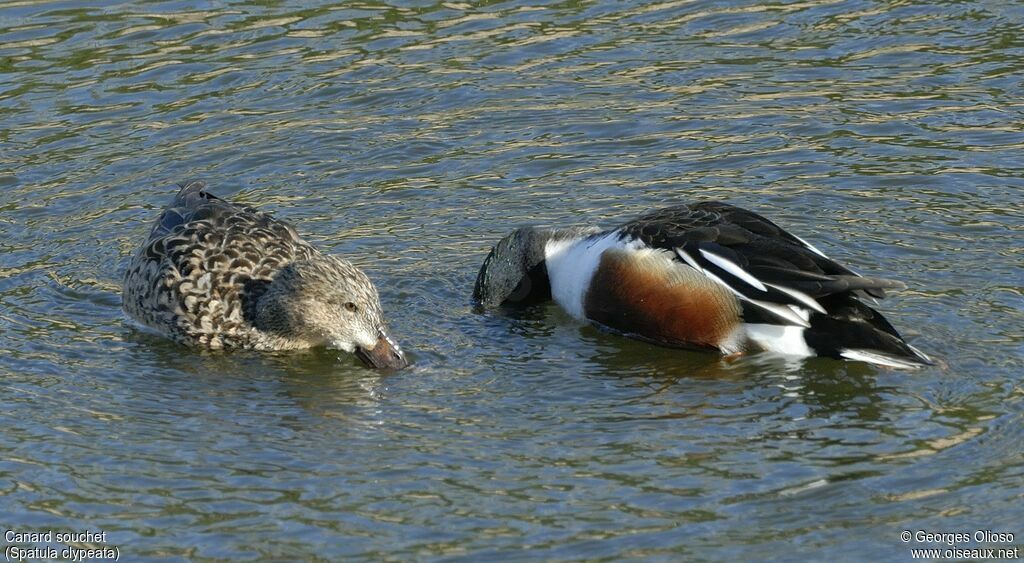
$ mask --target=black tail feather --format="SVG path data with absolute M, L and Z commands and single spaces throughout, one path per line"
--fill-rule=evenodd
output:
M 854 295 L 848 293 L 830 296 L 822 301 L 830 315 L 812 315 L 810 328 L 806 330 L 804 337 L 808 345 L 820 355 L 837 358 L 850 357 L 850 352 L 872 354 L 891 358 L 899 362 L 917 365 L 929 365 L 933 363 L 929 358 L 906 343 L 896 330 L 882 314 L 859 301 Z

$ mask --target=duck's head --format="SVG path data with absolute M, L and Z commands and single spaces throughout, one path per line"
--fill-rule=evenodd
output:
M 550 285 L 545 260 L 545 245 L 557 232 L 553 230 L 534 227 L 524 227 L 516 230 L 503 238 L 493 247 L 483 263 L 476 280 L 473 297 L 475 304 L 485 308 L 496 307 L 503 304 L 523 304 L 551 298 Z
M 347 261 L 332 256 L 318 256 L 294 262 L 282 268 L 259 299 L 256 309 L 256 326 L 279 337 L 305 343 L 310 346 L 325 346 L 353 353 L 369 367 L 398 369 L 408 365 L 404 353 L 388 332 L 376 288 L 364 273 Z

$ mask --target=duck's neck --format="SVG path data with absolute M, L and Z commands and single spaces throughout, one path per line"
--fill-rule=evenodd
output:
M 296 282 L 296 273 L 290 264 L 283 268 L 265 288 L 262 294 L 257 297 L 254 308 L 253 326 L 268 338 L 273 338 L 280 348 L 305 348 L 316 344 L 319 339 L 303 328 L 301 302 L 297 299 Z

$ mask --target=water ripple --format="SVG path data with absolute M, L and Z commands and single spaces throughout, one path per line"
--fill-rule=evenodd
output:
M 498 3 L 240 2 L 213 8 L 186 2 L 7 2 L 0 10 L 0 361 L 6 432 L 0 440 L 0 504 L 8 528 L 105 530 L 131 558 L 653 558 L 791 558 L 794 544 L 813 559 L 844 553 L 892 559 L 899 529 L 992 530 L 1020 520 L 1023 335 L 1019 193 L 1023 189 L 1020 6 L 999 3 L 855 2 L 570 2 L 518 0 Z M 575 324 L 551 305 L 507 315 L 473 313 L 467 298 L 484 251 L 501 235 L 523 224 L 614 224 L 655 206 L 716 197 L 762 211 L 857 270 L 902 279 L 910 288 L 882 304 L 887 316 L 940 365 L 911 375 L 827 360 L 796 362 L 756 356 L 732 362 L 703 353 L 657 349 Z M 349 256 L 377 281 L 394 330 L 415 360 L 411 370 L 381 377 L 330 351 L 274 355 L 191 352 L 127 326 L 119 309 L 120 274 L 138 238 L 181 178 L 206 177 L 218 194 L 276 212 L 322 248 Z

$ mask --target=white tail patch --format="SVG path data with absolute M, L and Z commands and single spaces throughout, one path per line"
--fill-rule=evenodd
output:
M 900 369 L 917 369 L 923 366 L 920 364 L 899 358 L 877 351 L 861 349 L 845 349 L 840 351 L 840 356 L 849 360 L 860 361 Z
M 767 288 L 758 280 L 748 273 L 735 263 L 725 258 L 707 250 L 699 249 L 700 253 L 709 261 L 734 276 L 761 291 L 767 292 Z
M 824 258 L 828 258 L 824 253 L 808 242 L 801 238 L 795 235 L 792 235 L 808 249 L 815 253 Z
M 805 328 L 798 326 L 788 326 L 754 323 L 743 325 L 748 338 L 764 350 L 786 355 L 804 356 L 804 357 L 816 355 L 807 344 L 804 335 Z
M 764 284 L 786 294 L 801 302 L 808 307 L 822 314 L 827 314 L 826 310 L 812 297 L 800 291 L 775 284 L 767 283 Z
M 705 271 L 704 275 L 710 279 L 730 290 L 734 295 L 742 301 L 748 302 L 764 309 L 789 322 L 793 325 L 806 328 L 810 326 L 808 320 L 810 315 L 805 311 L 800 314 L 796 313 L 790 306 L 777 304 L 749 298 L 738 291 L 711 272 Z

